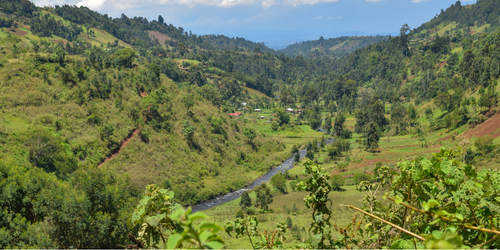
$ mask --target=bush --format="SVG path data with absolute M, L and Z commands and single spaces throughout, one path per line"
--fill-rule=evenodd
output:
M 493 140 L 494 140 L 492 136 L 484 136 L 476 139 L 474 144 L 481 153 L 486 154 L 490 153 L 495 147 L 494 143 L 493 145 Z
M 246 210 L 245 210 L 248 215 L 252 215 L 256 214 L 256 212 L 254 208 L 252 207 L 247 207 Z
M 340 191 L 342 190 L 341 185 L 342 187 L 345 183 L 345 178 L 340 175 L 333 175 L 331 179 L 332 189 L 336 191 Z
M 244 191 L 241 197 L 240 204 L 240 206 L 244 209 L 251 206 L 252 205 L 252 201 L 248 193 L 248 191 Z
M 291 218 L 289 217 L 287 217 L 286 222 L 287 227 L 290 228 L 293 226 L 293 223 Z
M 356 184 L 358 184 L 363 181 L 371 181 L 372 177 L 372 176 L 367 174 L 361 173 L 357 173 L 356 175 L 355 173 L 354 180 Z
M 241 209 L 239 210 L 238 211 L 236 215 L 236 218 L 240 218 L 243 219 L 244 217 L 243 211 Z
M 281 174 L 276 174 L 278 175 L 274 175 L 271 179 L 271 184 L 282 193 L 285 194 L 287 193 L 286 180 L 286 178 Z

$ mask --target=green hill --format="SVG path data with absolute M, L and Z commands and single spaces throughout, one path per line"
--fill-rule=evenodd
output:
M 296 56 L 300 55 L 307 58 L 317 58 L 323 56 L 336 58 L 350 53 L 358 49 L 363 48 L 371 44 L 376 43 L 389 38 L 388 36 L 344 36 L 341 37 L 325 39 L 321 36 L 318 40 L 310 41 L 306 41 L 290 45 L 283 49 L 276 52 L 278 53 L 282 53 L 287 56 Z
M 403 137 L 424 147 L 426 132 L 442 139 L 446 133 L 453 140 L 458 132 L 481 123 L 496 113 L 500 61 L 497 1 L 484 0 L 470 6 L 454 5 L 415 31 L 404 25 L 399 37 L 347 37 L 307 42 L 290 47 L 290 54 L 277 54 L 262 45 L 244 39 L 221 36 L 198 36 L 163 22 L 162 18 L 150 21 L 140 17 L 111 18 L 84 7 L 59 6 L 39 8 L 26 0 L 5 0 L 0 4 L 0 248 L 116 248 L 127 242 L 127 232 L 138 232 L 139 226 L 130 221 L 132 210 L 146 185 L 156 183 L 175 192 L 174 201 L 189 205 L 241 188 L 290 156 L 290 149 L 307 143 L 310 149 L 318 148 L 309 141 L 325 121 L 340 141 L 327 149 L 316 160 L 339 166 L 352 161 L 337 162 L 336 158 L 356 147 L 370 160 L 376 157 L 379 138 L 383 135 Z M 496 158 L 477 147 L 467 151 L 467 161 Z M 301 113 L 289 115 L 284 108 L 302 109 Z M 498 137 L 497 128 L 490 123 L 487 131 Z M 243 112 L 243 116 L 233 117 L 227 113 Z M 266 109 L 261 113 L 251 114 L 255 109 Z M 268 120 L 256 119 L 262 114 Z

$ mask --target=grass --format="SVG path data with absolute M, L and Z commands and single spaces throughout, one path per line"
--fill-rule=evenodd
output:
M 130 45 L 124 42 L 105 31 L 100 29 L 94 28 L 90 29 L 94 32 L 94 36 L 89 36 L 86 34 L 81 34 L 78 36 L 90 42 L 94 45 L 95 45 L 99 46 L 101 44 L 105 44 L 109 43 L 113 44 L 117 39 L 118 41 L 119 46 L 131 47 Z
M 447 25 L 443 27 L 437 27 L 439 28 L 438 32 L 439 36 L 441 36 L 445 34 L 445 32 L 454 28 L 458 25 L 457 24 L 456 22 L 452 22 Z M 442 26 L 441 24 L 440 26 Z
M 267 229 L 274 229 L 277 223 L 286 221 L 287 217 L 291 218 L 293 225 L 297 225 L 300 229 L 304 228 L 304 230 L 300 235 L 300 239 L 295 239 L 289 228 L 285 236 L 286 238 L 284 248 L 290 248 L 301 243 L 309 238 L 307 232 L 311 219 L 312 210 L 308 209 L 304 204 L 303 199 L 307 194 L 306 192 L 290 192 L 287 194 L 282 194 L 275 190 L 273 192 L 273 202 L 269 207 L 271 212 L 263 213 L 259 213 L 255 216 L 259 222 L 259 231 L 262 232 Z M 351 220 L 355 213 L 339 205 L 344 204 L 349 204 L 358 207 L 362 207 L 362 199 L 365 193 L 357 191 L 354 186 L 344 186 L 345 192 L 331 192 L 329 196 L 333 203 L 333 211 L 332 222 L 340 226 L 346 226 Z M 240 208 L 239 206 L 240 198 L 228 202 L 214 208 L 204 211 L 209 217 L 210 221 L 216 222 L 217 224 L 222 225 L 229 220 L 234 220 L 237 212 Z M 247 249 L 251 247 L 247 237 L 243 237 L 237 238 L 231 237 L 225 233 L 220 233 L 225 241 L 225 246 L 230 249 Z M 254 204 L 256 198 L 255 193 L 251 191 L 250 196 Z M 254 237 L 253 242 L 259 242 L 260 238 Z M 292 212 L 294 205 L 297 211 Z M 336 236 L 336 231 L 333 235 Z
M 268 96 L 263 93 L 259 91 L 245 86 L 240 86 L 244 89 L 247 90 L 249 94 L 254 96 L 257 97 L 265 97 L 269 98 Z

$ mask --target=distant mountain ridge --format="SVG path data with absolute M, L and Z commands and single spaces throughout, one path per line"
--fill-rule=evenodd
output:
M 290 45 L 283 49 L 276 52 L 278 53 L 282 53 L 286 56 L 302 56 L 308 58 L 310 57 L 315 58 L 322 56 L 335 57 L 339 57 L 350 53 L 360 48 L 363 48 L 371 44 L 379 42 L 383 40 L 387 40 L 390 36 L 375 35 L 377 36 L 344 36 L 333 38 L 325 39 L 321 37 L 317 40 L 300 42 Z

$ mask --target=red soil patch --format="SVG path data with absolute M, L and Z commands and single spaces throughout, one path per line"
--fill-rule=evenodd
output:
M 113 154 L 109 157 L 104 160 L 98 167 L 99 168 L 100 168 L 106 163 L 110 160 L 116 157 L 125 146 L 139 133 L 139 129 L 135 129 L 122 143 L 120 146 L 120 147 L 117 152 Z
M 55 44 L 59 44 L 57 43 L 62 42 L 64 46 L 69 42 L 65 40 L 49 40 L 55 43 Z
M 445 137 L 438 140 L 436 141 L 439 142 L 449 140 L 452 136 L 453 135 L 449 135 Z
M 447 60 L 445 60 L 439 64 L 439 69 L 440 69 L 446 65 L 447 64 Z
M 407 79 L 403 80 L 402 85 L 401 83 L 401 87 L 405 85 L 407 82 L 408 79 L 408 81 L 411 80 L 417 76 L 415 75 L 411 75 L 407 77 Z
M 168 36 L 157 31 L 153 31 L 149 30 L 147 31 L 150 38 L 154 40 L 154 39 L 158 39 L 158 40 L 162 45 L 166 43 L 164 42 L 167 41 L 173 40 L 172 38 Z
M 418 147 L 421 145 L 405 145 L 403 146 L 397 146 L 387 147 L 388 149 L 393 148 L 405 148 L 414 147 Z
M 437 69 L 441 69 L 443 67 L 447 64 L 447 60 L 442 61 L 444 62 L 440 62 L 438 65 L 436 70 L 436 68 L 434 69 L 433 70 L 433 71 L 437 70 Z
M 15 29 L 14 35 L 15 34 L 17 36 L 24 36 L 28 34 L 28 32 L 20 29 Z
M 148 94 L 145 92 L 141 92 L 140 96 L 141 94 L 141 97 L 146 97 Z
M 500 129 L 500 113 L 497 113 L 497 114 L 475 127 L 468 130 L 463 134 L 460 136 L 468 139 L 474 136 L 476 137 L 480 137 L 488 135 Z M 500 137 L 500 131 L 497 132 L 493 134 L 493 138 L 497 138 Z

